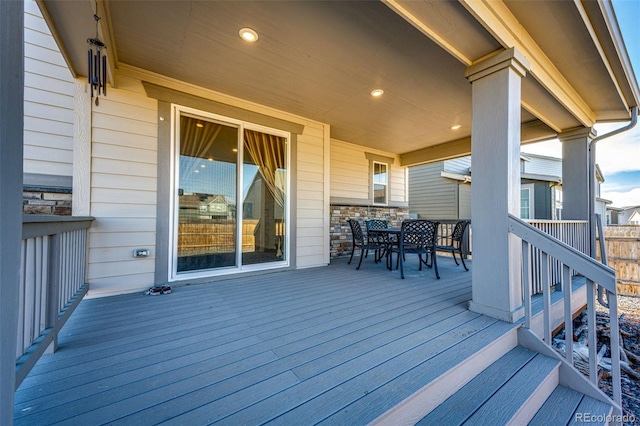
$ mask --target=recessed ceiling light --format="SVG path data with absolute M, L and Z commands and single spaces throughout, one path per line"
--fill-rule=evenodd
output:
M 453 130 L 457 130 L 461 128 L 462 126 L 459 124 L 458 124 L 451 126 L 450 129 Z
M 239 30 L 239 34 L 242 39 L 248 42 L 256 42 L 258 39 L 258 35 L 256 31 L 250 28 L 243 28 Z
M 197 124 L 196 122 L 196 127 L 201 128 L 203 127 L 203 124 L 199 122 Z
M 202 168 L 206 168 L 206 165 L 205 164 L 201 164 L 200 167 Z
M 238 150 L 237 148 L 233 148 L 232 151 L 232 152 L 236 152 L 237 154 Z
M 373 97 L 379 97 L 383 95 L 384 94 L 384 90 L 380 89 L 375 89 L 371 91 L 370 94 Z
M 213 157 L 209 157 L 208 160 L 209 161 L 211 162 L 215 160 L 214 159 Z

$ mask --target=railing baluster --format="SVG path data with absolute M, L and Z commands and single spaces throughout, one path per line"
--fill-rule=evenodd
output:
M 60 235 L 57 234 L 50 237 L 50 249 L 49 251 L 50 267 L 48 278 L 48 302 L 47 323 L 47 327 L 54 327 L 56 323 L 60 309 L 59 310 L 60 290 Z M 54 336 L 52 344 L 53 344 L 52 350 L 55 351 L 57 348 L 57 336 Z
M 593 281 L 587 278 L 587 314 L 588 336 L 589 362 L 589 379 L 596 385 L 598 384 L 597 369 L 597 340 L 596 331 L 595 292 L 595 285 Z
M 27 302 L 25 297 L 26 281 L 27 255 L 27 240 L 22 240 L 21 247 L 21 257 L 19 292 L 19 297 L 18 304 L 19 308 L 18 327 L 16 353 L 16 359 L 18 359 L 22 354 L 25 348 L 24 335 L 24 330 L 26 326 L 24 314 L 27 311 L 26 306 Z
M 36 238 L 35 243 L 34 272 L 34 326 L 32 331 L 31 340 L 32 341 L 36 339 L 44 329 L 42 322 L 44 319 L 43 306 L 45 298 L 43 296 L 43 291 L 45 279 L 43 275 L 45 271 L 43 269 L 45 263 L 43 250 L 44 240 L 48 237 L 44 236 Z
M 565 359 L 573 366 L 573 318 L 572 314 L 573 312 L 571 304 L 572 294 L 572 285 L 571 270 L 567 265 L 563 265 L 562 268 L 563 272 L 562 279 L 562 286 L 564 297 L 565 345 Z
M 34 291 L 35 271 L 35 239 L 29 239 L 27 242 L 26 261 L 25 280 L 25 305 L 24 318 L 23 341 L 25 347 L 22 349 L 26 350 L 31 341 L 31 337 L 33 334 L 34 303 L 35 295 Z
M 620 356 L 621 354 L 618 313 L 617 302 L 617 297 L 616 293 L 608 291 L 607 294 L 607 298 L 609 302 L 610 334 L 612 369 L 612 388 L 614 401 L 622 402 L 621 385 Z M 615 413 L 621 415 L 621 412 Z
M 551 311 L 550 284 L 549 286 L 549 259 L 546 252 L 541 252 L 541 282 L 543 291 L 544 311 L 543 315 L 544 319 L 544 339 L 546 343 L 550 345 L 552 344 L 551 333 L 551 323 L 550 319 Z
M 522 267 L 523 281 L 524 307 L 525 317 L 524 321 L 525 327 L 530 328 L 531 324 L 532 309 L 531 304 L 531 277 L 530 248 L 530 244 L 524 240 L 522 240 L 522 255 L 523 263 Z

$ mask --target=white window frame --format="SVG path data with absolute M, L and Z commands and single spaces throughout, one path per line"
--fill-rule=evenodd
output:
M 522 190 L 528 190 L 529 210 L 529 218 L 527 219 L 535 219 L 535 204 L 534 193 L 535 185 L 533 184 L 522 184 L 521 187 L 521 202 L 522 200 Z M 522 216 L 522 206 L 520 209 L 520 216 Z
M 373 160 L 371 168 L 371 196 L 372 204 L 377 205 L 385 206 L 389 205 L 389 192 L 390 170 L 390 164 L 383 162 Z M 386 178 L 386 182 L 376 182 L 375 179 L 376 174 L 375 172 L 376 168 L 376 164 L 383 165 L 386 169 L 385 174 Z M 380 203 L 375 201 L 375 185 L 383 185 L 385 188 L 385 199 L 384 203 Z
M 219 276 L 256 270 L 265 270 L 286 267 L 291 265 L 291 208 L 290 204 L 291 200 L 291 133 L 245 121 L 175 104 L 172 104 L 171 113 L 171 159 L 170 164 L 171 176 L 170 221 L 172 228 L 169 233 L 169 244 L 168 281 L 172 282 L 190 279 Z M 236 200 L 236 212 L 237 224 L 236 247 L 240 248 L 236 252 L 236 266 L 202 270 L 191 272 L 177 272 L 177 253 L 178 219 L 179 219 L 177 198 L 179 177 L 179 143 L 180 137 L 179 118 L 182 113 L 197 116 L 238 127 L 238 150 Z M 287 189 L 285 204 L 285 238 L 284 245 L 286 252 L 284 261 L 242 265 L 242 246 L 243 186 L 242 159 L 244 155 L 243 140 L 244 129 L 247 129 L 284 137 L 287 145 L 286 159 L 287 177 L 286 185 Z

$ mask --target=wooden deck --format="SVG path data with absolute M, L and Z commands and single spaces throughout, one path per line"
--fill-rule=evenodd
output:
M 170 295 L 150 296 L 133 294 L 83 301 L 62 331 L 57 353 L 44 356 L 16 392 L 14 417 L 17 425 L 70 424 L 75 425 L 120 424 L 246 424 L 364 424 L 370 422 L 421 388 L 460 356 L 473 353 L 514 326 L 466 310 L 471 296 L 471 273 L 455 266 L 451 258 L 439 257 L 441 280 L 436 280 L 433 270 L 418 271 L 411 255 L 403 279 L 369 257 L 358 272 L 342 258 L 325 267 L 222 280 L 208 284 L 176 287 Z

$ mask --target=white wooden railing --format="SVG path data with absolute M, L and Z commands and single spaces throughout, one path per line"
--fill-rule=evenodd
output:
M 22 236 L 19 298 L 18 303 L 19 312 L 16 361 L 16 390 L 40 357 L 51 346 L 54 351 L 59 331 L 87 291 L 89 286 L 85 283 L 86 236 L 93 218 L 85 217 L 36 216 L 24 216 Z
M 543 294 L 543 321 L 544 325 L 542 339 L 546 345 L 552 347 L 552 341 L 550 273 L 552 262 L 559 262 L 561 270 L 561 279 L 564 297 L 565 354 L 568 363 L 574 365 L 573 352 L 573 320 L 572 315 L 576 307 L 572 306 L 572 271 L 575 271 L 586 278 L 588 322 L 589 380 L 596 385 L 598 380 L 597 371 L 596 310 L 596 287 L 600 286 L 606 293 L 609 306 L 612 373 L 613 400 L 618 404 L 617 414 L 623 414 L 618 410 L 621 405 L 620 352 L 618 325 L 616 275 L 613 269 L 593 259 L 580 251 L 515 217 L 509 215 L 509 232 L 522 240 L 522 270 L 524 305 L 525 314 L 524 327 L 531 330 L 532 310 L 531 306 L 532 290 L 532 274 L 531 251 L 536 250 L 540 251 L 541 273 L 541 282 Z
M 589 254 L 589 221 L 565 220 L 560 221 L 554 220 L 537 220 L 526 220 L 524 221 L 585 254 Z M 540 250 L 534 249 L 531 252 L 532 288 L 534 293 L 539 294 L 543 292 L 541 277 L 543 267 Z M 551 287 L 561 282 L 562 270 L 560 262 L 554 259 L 551 263 L 549 271 L 549 280 Z

